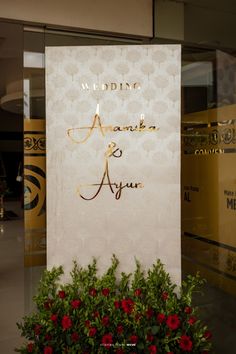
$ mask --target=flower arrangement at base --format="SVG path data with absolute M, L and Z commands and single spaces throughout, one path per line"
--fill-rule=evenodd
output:
M 119 262 L 117 258 L 113 256 L 111 266 L 100 278 L 97 274 L 97 264 L 95 259 L 87 268 L 81 268 L 75 261 L 71 276 L 71 283 L 60 283 L 60 278 L 63 273 L 62 266 L 45 272 L 39 286 L 38 294 L 34 299 L 37 306 L 37 312 L 23 318 L 23 322 L 17 324 L 23 335 L 29 341 L 15 351 L 22 353 L 60 354 L 67 353 L 75 354 L 79 353 L 84 354 L 111 353 L 121 354 L 128 353 L 147 353 L 151 354 L 162 353 L 168 354 L 185 353 L 210 353 L 211 348 L 210 333 L 197 317 L 197 309 L 192 306 L 192 294 L 203 282 L 197 274 L 195 278 L 189 275 L 176 295 L 176 286 L 172 284 L 169 276 L 159 260 L 146 272 L 142 271 L 140 263 L 136 260 L 136 268 L 133 274 L 122 273 L 118 278 L 116 273 Z

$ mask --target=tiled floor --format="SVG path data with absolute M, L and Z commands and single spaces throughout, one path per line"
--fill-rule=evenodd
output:
M 21 320 L 25 313 L 27 313 L 32 307 L 32 301 L 31 301 L 35 286 L 42 273 L 42 268 L 39 267 L 24 269 L 24 261 L 23 257 L 24 253 L 24 247 L 23 228 L 24 224 L 23 219 L 23 212 L 19 204 L 13 203 L 6 203 L 6 209 L 14 211 L 20 217 L 6 221 L 0 221 L 0 311 L 1 315 L 0 328 L 0 354 L 14 354 L 14 348 L 18 346 L 22 343 L 22 338 L 20 338 L 16 323 Z
M 0 328 L 0 354 L 13 354 L 15 347 L 19 346 L 22 341 L 15 323 L 21 320 L 24 314 L 32 311 L 32 298 L 44 267 L 24 268 L 23 261 L 24 249 L 23 226 L 23 213 L 19 205 L 8 204 L 6 208 L 16 212 L 20 217 L 10 221 L 0 221 L 0 311 L 1 315 Z M 229 295 L 218 289 L 213 287 L 208 284 L 204 289 L 204 296 L 198 296 L 195 301 L 200 308 L 201 316 L 206 322 L 213 333 L 214 349 L 214 353 L 219 354 L 236 354 L 235 336 L 236 332 L 236 301 L 235 297 Z

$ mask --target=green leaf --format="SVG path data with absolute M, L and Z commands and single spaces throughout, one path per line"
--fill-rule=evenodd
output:
M 159 329 L 159 327 L 157 326 L 153 326 L 152 328 L 151 326 L 151 331 L 153 335 L 156 335 L 158 333 Z

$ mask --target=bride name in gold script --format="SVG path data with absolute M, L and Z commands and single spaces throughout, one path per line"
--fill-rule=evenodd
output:
M 67 129 L 67 134 L 72 141 L 77 144 L 84 143 L 87 141 L 95 129 L 98 129 L 102 135 L 103 136 L 104 136 L 108 133 L 113 132 L 153 132 L 158 131 L 160 128 L 154 125 L 146 126 L 144 123 L 144 118 L 141 118 L 138 124 L 134 125 L 127 125 L 121 126 L 115 125 L 117 126 L 111 125 L 103 125 L 100 116 L 96 113 L 93 119 L 91 126 L 80 127 L 76 128 L 71 128 Z M 82 131 L 84 130 L 86 131 L 85 136 L 84 138 L 80 138 L 80 132 Z
M 108 187 L 114 196 L 116 200 L 119 200 L 121 197 L 123 189 L 127 188 L 130 189 L 137 189 L 142 188 L 144 187 L 142 183 L 133 183 L 135 182 L 123 183 L 122 181 L 117 183 L 111 181 L 109 170 L 109 158 L 111 157 L 120 158 L 122 155 L 122 150 L 116 147 L 116 145 L 113 141 L 112 143 L 110 143 L 107 150 L 105 154 L 105 166 L 102 178 L 100 183 L 89 184 L 85 185 L 81 185 L 78 189 L 78 193 L 80 197 L 84 200 L 89 201 L 94 199 L 98 196 L 101 191 L 103 187 Z M 97 189 L 95 193 L 90 197 L 87 197 L 81 194 L 81 189 L 83 189 L 87 187 L 96 187 Z

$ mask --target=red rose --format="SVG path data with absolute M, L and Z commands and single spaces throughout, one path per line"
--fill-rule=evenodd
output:
M 116 300 L 115 302 L 114 300 L 114 305 L 117 310 L 120 306 L 120 302 Z
M 153 310 L 149 308 L 146 312 L 146 314 L 147 318 L 151 318 L 153 316 L 154 312 Z
M 77 342 L 79 339 L 79 334 L 77 332 L 73 332 L 71 335 L 71 339 L 73 342 Z
M 46 334 L 45 336 L 45 340 L 48 341 L 49 341 L 53 338 L 52 337 L 50 334 Z
M 30 353 L 32 353 L 34 348 L 34 343 L 30 342 L 31 343 L 28 343 L 27 347 L 27 351 Z
M 90 288 L 89 295 L 95 297 L 97 293 L 97 290 L 95 288 L 92 288 L 91 290 Z
M 99 316 L 99 312 L 97 311 L 96 310 L 93 314 L 94 319 L 95 318 L 98 318 Z
M 123 349 L 117 349 L 115 352 L 115 354 L 125 354 L 125 353 Z
M 165 354 L 175 354 L 172 352 L 168 352 Z
M 161 313 L 160 312 L 157 316 L 157 322 L 159 323 L 163 323 L 165 320 L 165 315 Z
M 102 288 L 102 293 L 104 296 L 108 296 L 110 292 L 109 288 L 104 288 L 103 290 Z
M 172 330 L 176 330 L 180 325 L 180 321 L 177 315 L 175 313 L 174 315 L 170 315 L 167 317 L 167 321 L 166 322 L 167 326 Z
M 128 298 L 129 299 L 124 299 L 121 301 L 121 305 L 124 312 L 128 314 L 130 314 L 133 310 L 134 306 L 134 302 L 130 299 Z
M 190 337 L 186 335 L 182 335 L 180 339 L 180 348 L 184 351 L 188 351 L 189 353 L 192 349 L 193 344 Z
M 56 314 L 52 314 L 50 317 L 51 321 L 55 322 L 53 323 L 57 322 L 58 316 Z
M 102 344 L 106 347 L 111 347 L 112 341 L 113 343 L 112 335 L 110 334 L 105 334 L 102 338 Z
M 210 331 L 206 331 L 203 336 L 204 336 L 204 338 L 208 340 L 212 338 L 212 333 Z
M 64 330 L 68 329 L 72 326 L 72 322 L 69 316 L 65 315 L 64 315 L 61 322 L 62 326 Z
M 95 335 L 97 331 L 98 330 L 94 327 L 92 327 L 91 329 L 90 327 L 89 334 L 90 337 L 96 336 Z
M 184 312 L 187 314 L 191 314 L 192 312 L 192 308 L 188 306 L 186 308 L 185 306 Z
M 147 341 L 152 342 L 154 338 L 154 336 L 150 334 L 148 334 L 147 337 Z
M 133 334 L 130 338 L 130 342 L 133 344 L 136 344 L 138 341 L 138 336 L 134 335 Z
M 81 301 L 76 299 L 74 300 L 72 300 L 71 303 L 72 308 L 76 309 L 81 305 Z
M 197 320 L 197 318 L 193 316 L 191 316 L 187 322 L 191 325 L 193 325 Z
M 109 323 L 109 317 L 108 316 L 104 316 L 102 319 L 102 324 L 103 326 L 107 326 Z
M 48 346 L 44 348 L 44 354 L 52 354 L 53 352 L 53 351 L 52 347 Z
M 134 295 L 138 297 L 140 296 L 142 292 L 140 288 L 139 288 L 135 290 Z
M 89 328 L 91 323 L 89 322 L 91 321 L 87 320 L 85 321 L 85 325 L 88 329 Z
M 66 296 L 65 291 L 60 291 L 59 290 L 58 295 L 61 299 L 64 299 Z
M 157 352 L 157 347 L 154 345 L 152 345 L 148 347 L 149 353 L 152 354 L 156 354 Z
M 42 329 L 41 325 L 35 325 L 34 330 L 35 335 L 39 335 L 41 332 L 41 327 Z
M 49 299 L 44 303 L 44 307 L 47 311 L 48 310 L 52 307 L 53 301 L 50 299 Z
M 169 296 L 168 292 L 163 292 L 161 296 L 164 301 L 166 301 L 167 300 Z
M 122 325 L 118 325 L 117 328 L 117 333 L 119 334 L 123 333 L 123 326 Z

